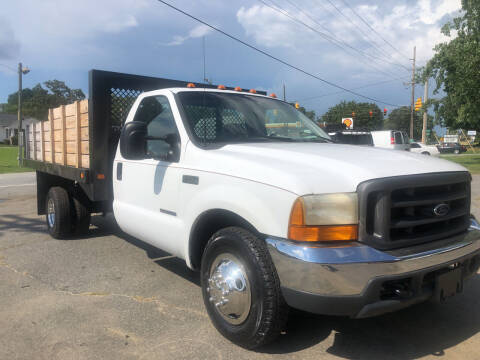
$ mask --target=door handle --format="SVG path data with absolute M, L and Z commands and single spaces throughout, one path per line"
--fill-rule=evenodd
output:
M 116 176 L 117 180 L 121 181 L 122 180 L 123 164 L 120 162 L 117 163 L 117 167 Z

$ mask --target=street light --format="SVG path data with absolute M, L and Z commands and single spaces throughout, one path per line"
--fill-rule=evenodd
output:
M 19 167 L 23 166 L 23 141 L 24 141 L 22 125 L 22 75 L 28 74 L 31 70 L 27 67 L 23 67 L 21 61 L 18 65 L 19 88 L 18 93 L 18 157 Z

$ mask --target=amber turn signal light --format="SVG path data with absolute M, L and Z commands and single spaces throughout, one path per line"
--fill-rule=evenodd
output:
M 329 226 L 330 225 L 313 226 L 294 226 L 289 226 L 288 238 L 292 240 L 312 242 L 331 241 L 353 241 L 357 240 L 358 232 L 358 225 L 335 225 Z
M 358 237 L 358 224 L 334 225 L 305 225 L 305 212 L 303 200 L 300 198 L 295 201 L 291 211 L 288 230 L 288 238 L 291 240 L 306 242 L 320 242 L 343 241 L 355 241 Z

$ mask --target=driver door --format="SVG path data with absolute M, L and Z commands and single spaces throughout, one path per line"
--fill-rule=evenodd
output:
M 179 190 L 181 179 L 180 170 L 175 165 L 179 162 L 180 140 L 178 131 L 168 98 L 163 95 L 144 97 L 138 106 L 137 111 L 133 120 L 147 123 L 147 134 L 148 138 L 146 147 L 147 159 L 139 160 L 124 160 L 118 153 L 115 167 L 114 206 L 115 216 L 121 228 L 127 233 L 173 254 L 178 255 L 181 247 L 177 240 L 180 238 L 181 226 L 177 213 Z M 169 137 L 179 139 L 175 147 L 165 141 Z

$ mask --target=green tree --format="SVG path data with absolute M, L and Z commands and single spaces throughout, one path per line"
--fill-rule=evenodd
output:
M 48 116 L 48 109 L 71 103 L 77 100 L 81 100 L 86 97 L 81 89 L 71 89 L 62 81 L 52 80 L 44 82 L 46 89 L 40 84 L 38 84 L 32 88 L 28 88 L 22 89 L 22 108 L 24 116 L 28 116 L 36 118 L 40 120 L 46 120 Z M 18 108 L 18 91 L 8 96 L 8 101 L 3 110 L 8 113 L 16 113 Z
M 297 109 L 313 121 L 315 121 L 315 119 L 316 115 L 314 110 L 306 110 L 305 107 L 301 106 Z M 289 103 L 293 106 L 295 106 L 295 103 L 293 102 Z
M 476 0 L 462 0 L 462 14 L 442 27 L 442 33 L 452 38 L 449 42 L 440 44 L 434 48 L 435 54 L 423 70 L 423 78 L 432 76 L 436 81 L 435 95 L 441 90 L 447 95 L 432 102 L 437 116 L 442 125 L 458 129 L 459 128 L 480 130 L 480 99 L 479 95 L 480 73 L 480 2 Z
M 402 106 L 404 107 L 397 108 L 391 111 L 391 112 L 387 119 L 385 120 L 383 129 L 388 130 L 398 130 L 406 132 L 409 136 L 410 132 L 410 124 L 411 112 L 410 107 L 406 106 Z M 414 112 L 414 139 L 420 140 L 422 135 L 423 121 L 423 116 L 422 112 Z M 433 116 L 428 115 L 427 120 L 427 129 L 432 130 L 433 126 Z
M 377 130 L 382 128 L 383 124 L 383 112 L 375 103 L 359 103 L 355 101 L 343 101 L 338 104 L 329 108 L 327 112 L 320 117 L 319 121 L 329 124 L 341 124 L 342 118 L 352 117 L 352 113 L 355 113 L 354 120 L 354 128 L 359 128 L 371 130 Z M 370 110 L 372 114 L 370 117 Z

